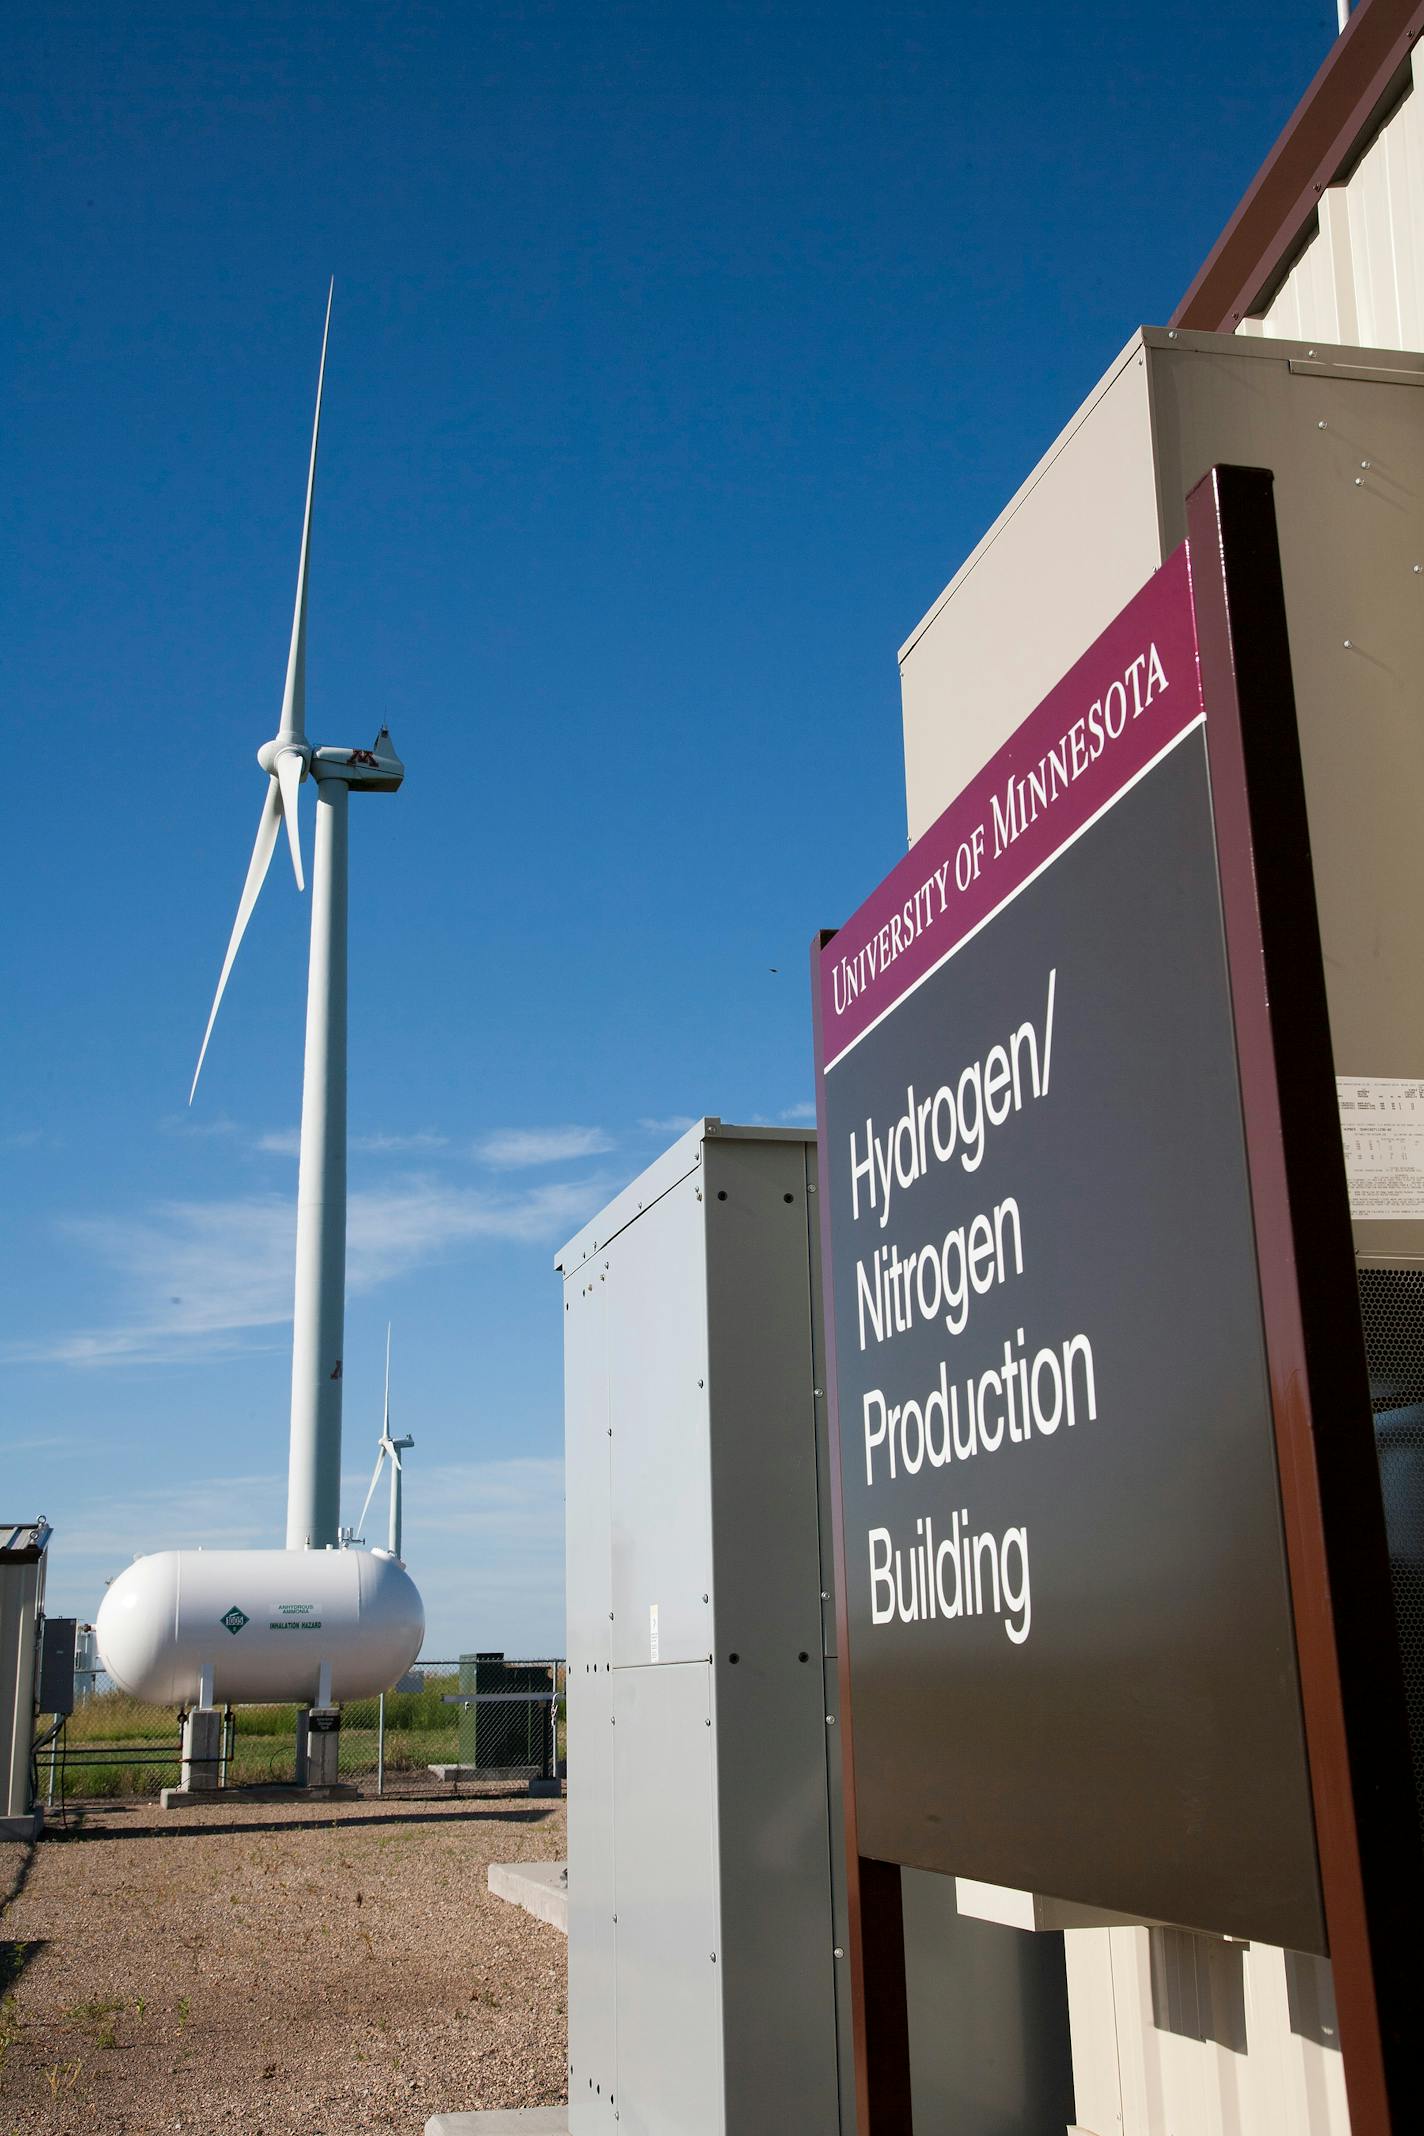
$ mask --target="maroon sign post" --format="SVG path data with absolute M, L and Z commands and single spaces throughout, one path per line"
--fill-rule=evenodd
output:
M 849 922 L 813 951 L 839 1589 L 840 1663 L 862 2129 L 910 2125 L 898 1863 L 1333 1956 L 1355 2130 L 1405 2129 L 1416 2102 L 1404 1954 L 1420 1889 L 1419 1853 L 1343 1173 L 1269 476 L 1219 469 L 1190 499 L 1188 539 Z

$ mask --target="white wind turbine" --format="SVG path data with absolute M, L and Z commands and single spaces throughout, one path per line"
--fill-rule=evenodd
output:
M 323 385 L 332 296 L 329 289 L 309 465 L 295 605 L 278 733 L 256 753 L 268 782 L 252 855 L 198 1060 L 189 1102 L 193 1100 L 216 1016 L 240 944 L 268 870 L 281 822 L 285 821 L 297 886 L 304 889 L 298 818 L 298 789 L 308 779 L 316 783 L 317 803 L 299 1170 L 287 1531 L 288 1549 L 336 1545 L 339 1535 L 346 1218 L 348 799 L 350 792 L 395 792 L 405 773 L 384 725 L 371 750 L 312 746 L 306 735 L 305 696 L 308 567 Z
M 354 1531 L 358 1540 L 379 1481 L 383 1464 L 388 1457 L 391 1462 L 391 1477 L 388 1534 L 388 1547 L 392 1556 L 401 1559 L 402 1469 L 401 1452 L 412 1448 L 415 1442 L 411 1436 L 392 1439 L 390 1427 L 390 1374 L 391 1328 L 388 1322 L 387 1334 L 383 1423 L 377 1460 L 367 1495 Z

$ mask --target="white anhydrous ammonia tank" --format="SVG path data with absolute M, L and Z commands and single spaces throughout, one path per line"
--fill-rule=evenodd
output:
M 103 1666 L 122 1689 L 148 1703 L 187 1707 L 199 1698 L 200 1670 L 211 1667 L 215 1703 L 307 1702 L 317 1699 L 321 1664 L 330 1663 L 332 1701 L 374 1696 L 395 1684 L 417 1656 L 424 1634 L 424 1610 L 418 1591 L 399 1560 L 384 1550 L 217 1550 L 165 1551 L 138 1558 L 111 1583 L 97 1617 L 96 1635 Z

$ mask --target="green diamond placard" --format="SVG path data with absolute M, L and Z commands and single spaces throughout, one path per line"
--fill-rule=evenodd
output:
M 248 1616 L 235 1604 L 220 1620 L 230 1634 L 236 1636 L 249 1621 Z

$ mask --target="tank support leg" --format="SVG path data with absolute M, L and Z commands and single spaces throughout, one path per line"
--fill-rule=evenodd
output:
M 179 1787 L 160 1790 L 160 1804 L 165 1809 L 192 1805 L 196 1801 L 215 1799 L 221 1786 L 224 1739 L 224 1713 L 213 1704 L 213 1667 L 208 1663 L 200 1668 L 200 1702 L 190 1709 L 183 1722 Z

